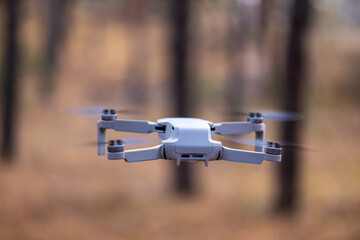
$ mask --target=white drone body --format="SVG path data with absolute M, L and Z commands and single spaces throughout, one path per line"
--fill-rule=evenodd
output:
M 261 114 L 253 114 L 248 116 L 248 121 L 240 122 L 228 122 L 214 123 L 204 120 L 196 118 L 166 118 L 160 119 L 156 122 L 136 120 L 126 120 L 116 119 L 117 115 L 114 111 L 104 110 L 102 115 L 102 119 L 97 122 L 98 144 L 98 155 L 106 155 L 105 137 L 106 129 L 112 129 L 118 131 L 145 133 L 157 132 L 160 138 L 162 139 L 161 144 L 154 147 L 126 150 L 121 141 L 111 141 L 107 148 L 107 155 L 109 160 L 118 160 L 123 159 L 128 162 L 135 162 L 161 159 L 176 160 L 178 167 L 182 161 L 192 162 L 203 161 L 207 167 L 209 161 L 220 160 L 259 164 L 265 160 L 275 162 L 281 162 L 281 145 L 269 143 L 264 149 L 262 141 L 264 141 L 265 127 Z M 221 142 L 212 139 L 214 133 L 221 135 L 232 135 L 250 133 L 255 132 L 255 137 L 258 143 L 255 147 L 255 151 L 249 151 L 224 147 Z

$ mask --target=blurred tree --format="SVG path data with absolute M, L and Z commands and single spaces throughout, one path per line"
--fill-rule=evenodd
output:
M 305 43 L 311 15 L 310 0 L 294 0 L 293 7 L 291 13 L 291 22 L 288 41 L 287 52 L 287 57 L 285 79 L 285 85 L 284 90 L 285 94 L 284 101 L 286 110 L 296 112 L 303 112 L 304 100 L 305 72 L 306 58 L 305 60 L 306 50 Z M 276 205 L 276 210 L 279 212 L 291 213 L 295 208 L 298 197 L 299 161 L 299 153 L 293 150 L 284 149 L 283 154 L 283 159 L 279 171 L 280 190 Z M 285 142 L 298 142 L 300 135 L 300 122 L 289 122 L 284 123 L 283 131 L 282 135 Z
M 173 46 L 173 93 L 175 98 L 174 107 L 176 116 L 181 117 L 186 117 L 189 115 L 188 102 L 187 104 L 189 92 L 187 86 L 188 70 L 187 66 L 188 30 L 188 26 L 189 4 L 188 0 L 174 0 L 172 1 L 173 31 L 173 37 L 172 42 Z M 192 192 L 193 188 L 191 178 L 191 169 L 189 164 L 183 161 L 180 166 L 175 168 L 175 185 L 177 192 L 188 194 Z
M 124 92 L 131 103 L 139 104 L 143 105 L 147 103 L 148 96 L 147 95 L 148 91 L 147 72 L 147 67 L 149 55 L 148 52 L 148 29 L 149 17 L 151 6 L 151 0 L 134 0 L 132 1 L 127 1 L 124 5 L 124 17 L 128 27 L 127 30 L 131 39 L 131 52 L 128 60 L 129 64 L 125 81 L 126 81 Z
M 266 31 L 267 31 L 268 27 L 269 16 L 273 5 L 274 0 L 261 0 L 260 7 L 260 16 L 259 27 L 261 36 L 262 36 L 265 35 Z M 262 39 L 260 36 L 260 40 L 262 40 Z
M 45 6 L 46 4 L 46 19 L 44 23 L 46 30 L 44 49 L 44 61 L 43 66 L 41 90 L 42 96 L 46 99 L 50 97 L 54 87 L 54 79 L 56 70 L 59 51 L 60 46 L 65 36 L 65 32 L 66 28 L 68 15 L 69 5 L 72 1 L 66 0 L 47 0 Z
M 18 53 L 18 48 L 17 37 L 19 17 L 19 4 L 18 0 L 4 0 L 5 28 L 5 32 L 3 64 L 2 87 L 2 125 L 1 148 L 2 161 L 5 162 L 10 163 L 14 153 L 15 133 L 17 103 L 16 88 L 18 77 L 19 68 Z
M 264 54 L 268 54 L 267 59 L 265 63 L 269 66 L 269 68 L 264 77 L 268 78 L 269 81 L 266 82 L 265 92 L 269 98 L 274 99 L 279 103 L 283 103 L 282 94 L 282 87 L 285 80 L 285 71 L 284 67 L 286 64 L 286 48 L 288 32 L 289 19 L 290 15 L 288 12 L 289 7 L 288 6 L 287 1 L 279 0 L 272 0 L 268 7 L 269 7 L 267 15 L 268 19 L 267 28 L 267 36 L 266 48 L 263 44 L 262 50 Z M 260 33 L 261 35 L 265 33 Z
M 273 10 L 275 0 L 261 0 L 259 7 L 260 7 L 259 12 L 260 12 L 259 17 L 258 35 L 259 47 L 263 50 L 266 38 L 266 37 L 269 27 L 269 22 L 270 16 Z
M 241 2 L 229 2 L 228 18 L 229 22 L 227 25 L 225 53 L 228 60 L 228 64 L 229 68 L 227 74 L 227 82 L 226 86 L 225 97 L 229 119 L 230 121 L 238 120 L 238 111 L 241 106 L 243 96 L 244 70 L 244 64 L 245 58 L 243 55 L 243 51 L 250 34 L 250 16 L 246 13 L 247 9 Z

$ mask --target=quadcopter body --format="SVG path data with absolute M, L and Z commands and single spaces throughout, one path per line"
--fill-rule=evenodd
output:
M 165 124 L 165 133 L 159 133 L 159 137 L 163 139 L 162 142 L 165 158 L 170 159 L 177 160 L 177 164 L 179 165 L 182 159 L 190 162 L 203 160 L 207 164 L 210 159 L 213 160 L 220 158 L 221 142 L 212 139 L 213 134 L 211 130 L 212 123 L 205 120 L 194 118 L 166 118 L 158 120 L 158 124 Z
M 179 166 L 182 161 L 192 162 L 203 161 L 207 167 L 210 161 L 221 160 L 260 164 L 264 160 L 276 162 L 281 162 L 281 144 L 269 142 L 264 148 L 263 143 L 265 134 L 265 125 L 263 122 L 263 116 L 259 113 L 253 113 L 249 114 L 247 121 L 239 122 L 229 122 L 213 123 L 209 121 L 197 118 L 164 118 L 160 119 L 156 122 L 137 120 L 129 120 L 117 119 L 117 113 L 113 110 L 104 109 L 101 118 L 97 123 L 98 143 L 98 155 L 105 155 L 106 151 L 106 129 L 112 129 L 118 131 L 145 133 L 157 132 L 159 136 L 162 140 L 160 144 L 153 147 L 128 150 L 126 150 L 122 140 L 110 141 L 107 147 L 107 155 L 109 160 L 118 160 L 123 159 L 128 162 L 135 162 L 162 159 L 175 160 Z M 232 135 L 248 133 L 255 132 L 255 138 L 257 141 L 255 145 L 255 151 L 250 151 L 225 147 L 221 142 L 212 139 L 213 134 L 226 135 Z

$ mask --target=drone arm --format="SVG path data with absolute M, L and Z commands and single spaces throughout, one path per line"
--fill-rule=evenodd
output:
M 214 124 L 214 133 L 216 133 L 222 135 L 232 135 L 248 133 L 255 132 L 255 136 L 257 141 L 256 140 L 255 151 L 257 152 L 261 152 L 263 151 L 263 147 L 261 143 L 264 141 L 265 129 L 265 125 L 264 123 L 242 122 L 221 122 L 223 123 L 218 123 Z
M 97 123 L 97 139 L 99 144 L 98 145 L 98 155 L 104 155 L 106 151 L 104 142 L 106 141 L 106 129 L 113 129 L 117 131 L 135 132 L 138 133 L 150 133 L 156 131 L 161 131 L 161 129 L 157 129 L 157 126 L 155 122 L 136 120 L 120 120 L 114 119 L 116 120 L 99 120 Z
M 230 161 L 243 162 L 248 163 L 261 164 L 265 157 L 265 153 L 255 152 L 243 150 L 233 149 L 225 147 L 222 147 L 222 151 L 221 158 L 223 160 Z
M 262 129 L 260 130 L 262 131 L 255 131 L 255 140 L 256 138 L 255 145 L 255 151 L 258 152 L 262 152 L 263 150 L 263 146 L 262 142 L 263 143 L 265 139 L 265 124 Z
M 232 135 L 248 133 L 254 132 L 260 132 L 265 130 L 265 124 L 261 123 L 243 122 L 222 122 L 220 123 L 216 123 L 213 125 L 214 129 L 214 133 L 216 133 L 222 135 Z
M 269 154 L 262 152 L 255 152 L 243 150 L 235 149 L 224 147 L 222 147 L 221 155 L 220 159 L 222 160 L 231 161 L 242 162 L 246 163 L 261 164 L 263 160 L 271 161 L 276 162 L 280 162 L 281 160 L 281 155 L 277 155 Z
M 153 147 L 140 149 L 129 150 L 125 151 L 125 160 L 128 162 L 133 162 L 144 161 L 162 159 L 163 157 L 163 147 L 162 145 L 158 145 Z
M 98 155 L 105 155 L 106 149 L 106 147 L 104 143 L 106 142 L 106 136 L 105 132 L 106 128 L 103 128 L 98 125 L 100 125 L 98 121 L 97 128 L 97 134 L 98 150 Z
M 138 133 L 148 133 L 156 131 L 156 126 L 157 126 L 155 122 L 146 121 L 138 120 L 120 120 L 114 119 L 116 120 L 105 121 L 107 120 L 102 120 L 98 121 L 98 128 L 113 129 L 117 131 L 135 132 Z

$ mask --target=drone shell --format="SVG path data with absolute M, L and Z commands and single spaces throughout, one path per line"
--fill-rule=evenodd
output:
M 196 159 L 202 159 L 206 160 L 219 158 L 221 146 L 220 142 L 212 140 L 212 136 L 211 127 L 214 123 L 198 118 L 164 118 L 157 121 L 158 125 L 166 126 L 164 133 L 159 133 L 159 137 L 163 139 L 162 143 L 164 147 L 164 153 L 167 159 L 189 159 L 187 160 Z

